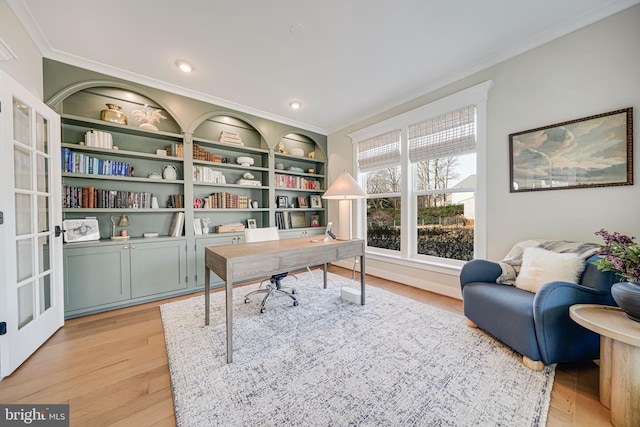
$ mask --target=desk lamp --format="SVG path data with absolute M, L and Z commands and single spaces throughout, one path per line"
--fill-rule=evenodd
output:
M 116 224 L 114 220 L 114 216 L 111 216 L 112 228 L 112 234 L 111 239 L 114 240 L 121 240 L 128 239 L 129 236 L 116 236 Z M 126 215 L 122 215 L 119 220 L 118 223 L 118 227 L 125 227 L 130 225 L 130 221 Z
M 356 199 L 362 199 L 367 197 L 367 194 L 353 178 L 350 174 L 345 171 L 338 176 L 338 177 L 321 197 L 324 199 L 339 200 L 339 227 L 338 240 L 351 240 L 351 200 Z

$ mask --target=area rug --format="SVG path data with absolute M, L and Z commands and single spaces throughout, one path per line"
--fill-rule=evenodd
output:
M 479 330 L 467 327 L 463 317 L 368 285 L 365 306 L 341 301 L 340 286 L 359 287 L 359 283 L 329 273 L 329 289 L 320 288 L 321 272 L 317 271 L 315 280 L 306 273 L 298 274 L 298 280 L 287 278 L 296 288 L 301 303 L 295 308 L 287 296 L 272 298 L 264 315 L 259 312 L 259 297 L 245 305 L 244 296 L 258 284 L 234 288 L 234 351 L 232 364 L 225 364 L 224 292 L 213 293 L 211 300 L 211 325 L 204 327 L 204 296 L 165 304 L 161 308 L 178 426 L 535 426 L 545 426 L 556 366 L 550 366 L 539 372 L 532 371 L 522 365 L 520 356 Z

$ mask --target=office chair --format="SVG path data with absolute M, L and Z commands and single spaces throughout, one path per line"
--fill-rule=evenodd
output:
M 270 284 L 265 288 L 261 288 L 251 292 L 245 296 L 245 303 L 249 303 L 251 294 L 265 293 L 266 294 L 262 301 L 259 312 L 264 313 L 266 309 L 266 303 L 271 295 L 278 293 L 286 295 L 293 299 L 293 305 L 296 306 L 300 304 L 294 295 L 296 292 L 294 288 L 290 287 L 282 287 L 281 280 L 288 276 L 289 272 L 283 272 L 271 276 L 269 280 Z M 245 243 L 279 240 L 279 236 L 277 227 L 270 227 L 266 228 L 245 229 Z M 290 289 L 289 293 L 284 289 Z

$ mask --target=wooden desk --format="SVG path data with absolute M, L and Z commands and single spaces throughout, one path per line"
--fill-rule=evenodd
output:
M 592 304 L 578 304 L 570 307 L 570 317 L 578 324 L 601 335 L 600 358 L 600 400 L 603 405 L 610 409 L 611 423 L 617 427 L 635 427 L 640 426 L 640 323 L 630 320 L 622 310 L 616 307 Z
M 226 314 L 227 363 L 232 363 L 233 307 L 232 300 L 233 284 L 270 276 L 276 274 L 305 268 L 309 266 L 323 265 L 323 281 L 325 290 L 327 286 L 327 264 L 334 261 L 352 257 L 360 256 L 361 280 L 361 304 L 365 305 L 365 249 L 364 240 L 354 239 L 346 241 L 334 240 L 314 242 L 308 237 L 261 242 L 236 244 L 219 246 L 209 246 L 205 248 L 205 325 L 209 325 L 210 295 L 210 271 L 214 272 L 225 282 Z

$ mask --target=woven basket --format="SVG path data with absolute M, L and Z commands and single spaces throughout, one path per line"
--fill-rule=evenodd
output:
M 220 225 L 216 226 L 216 233 L 225 233 L 240 232 L 244 231 L 245 227 L 244 225 L 240 224 L 238 225 Z

